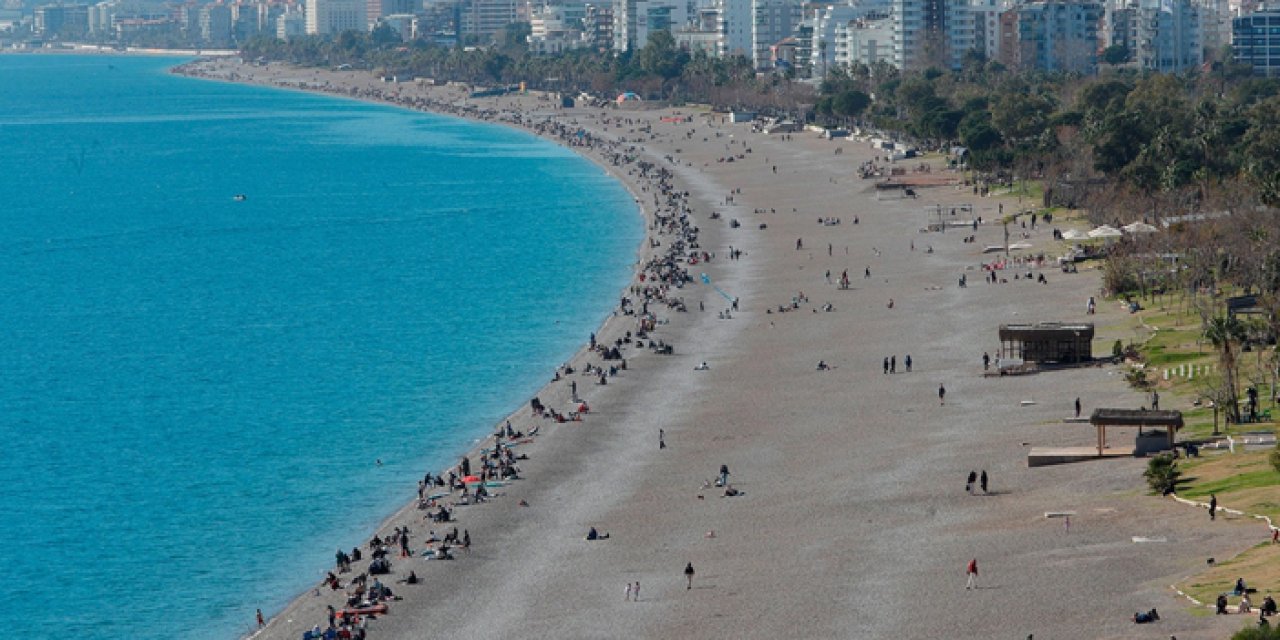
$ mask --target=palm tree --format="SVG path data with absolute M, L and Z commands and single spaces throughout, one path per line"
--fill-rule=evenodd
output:
M 1204 338 L 1209 340 L 1218 352 L 1222 374 L 1222 404 L 1226 404 L 1226 417 L 1229 422 L 1239 423 L 1240 419 L 1236 381 L 1236 357 L 1233 344 L 1243 341 L 1246 336 L 1245 326 L 1235 316 L 1229 315 L 1209 318 L 1203 328 Z

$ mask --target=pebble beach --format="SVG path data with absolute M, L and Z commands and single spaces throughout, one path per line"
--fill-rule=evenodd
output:
M 638 252 L 636 277 L 594 340 L 619 350 L 626 368 L 585 345 L 564 370 L 549 362 L 539 401 L 566 421 L 512 406 L 512 428 L 538 434 L 515 445 L 520 479 L 503 483 L 485 503 L 453 506 L 456 523 L 430 523 L 412 485 L 402 488 L 406 505 L 368 537 L 408 526 L 412 558 L 392 552 L 392 574 L 376 576 L 401 598 L 365 626 L 369 638 L 544 637 L 581 638 L 982 638 L 1218 638 L 1240 629 L 1247 617 L 1200 615 L 1168 585 L 1264 539 L 1264 527 L 1251 521 L 1208 517 L 1203 511 L 1149 495 L 1141 476 L 1146 460 L 1125 457 L 1029 469 L 1026 456 L 1031 446 L 1090 446 L 1096 436 L 1088 424 L 1065 423 L 1078 396 L 1087 413 L 1098 407 L 1137 408 L 1145 403 L 1114 364 L 1018 376 L 984 376 L 982 353 L 997 354 L 999 324 L 1042 321 L 1095 322 L 1094 354 L 1134 335 L 1127 309 L 1102 297 L 1096 261 L 1064 274 L 1053 259 L 1064 250 L 1046 223 L 1017 236 L 1048 262 L 1011 261 L 992 284 L 983 265 L 1003 258 L 982 248 L 1006 242 L 1000 215 L 1036 206 L 1013 195 L 979 197 L 938 159 L 898 161 L 909 175 L 928 164 L 931 183 L 912 198 L 859 177 L 860 167 L 889 165 L 865 140 L 824 138 L 812 131 L 769 135 L 702 110 L 634 105 L 566 108 L 540 94 L 468 99 L 460 88 L 384 83 L 364 72 L 256 66 L 225 59 L 193 62 L 177 71 L 192 76 L 374 100 L 527 129 L 575 149 L 627 184 L 646 218 L 649 236 Z M 317 585 L 268 618 L 253 637 L 297 639 L 346 604 L 343 591 Z M 428 530 L 442 534 L 456 525 L 474 541 L 449 560 L 426 560 Z M 928 231 L 935 211 L 966 210 L 982 224 Z M 965 492 L 965 477 L 974 470 L 990 476 L 988 492 Z M 1157 607 L 1161 621 L 1135 626 L 1131 616 Z M 977 559 L 977 588 L 965 589 L 966 565 Z M 344 585 L 367 568 L 367 557 L 339 577 Z M 723 464 L 736 496 L 715 484 Z M 1090 295 L 1100 300 L 1096 315 L 1085 315 Z M 1071 512 L 1070 527 L 1047 512 Z M 584 541 L 592 526 L 609 538 Z M 399 584 L 413 570 L 420 583 Z

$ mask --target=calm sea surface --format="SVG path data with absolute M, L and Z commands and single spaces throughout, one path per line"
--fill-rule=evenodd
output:
M 507 412 L 520 406 L 606 316 L 629 274 L 644 227 L 627 192 L 598 167 L 551 143 L 512 130 L 337 99 L 172 77 L 164 71 L 178 60 L 63 56 L 0 56 L 0 555 L 5 571 L 0 597 L 18 610 L 4 619 L 6 638 L 228 638 L 249 629 L 257 606 L 271 613 L 324 573 L 336 547 L 354 547 L 379 520 L 410 497 L 423 470 L 442 468 Z

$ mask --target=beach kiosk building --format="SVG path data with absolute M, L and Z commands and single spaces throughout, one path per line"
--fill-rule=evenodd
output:
M 1002 357 L 1018 359 L 1030 363 L 1080 363 L 1092 360 L 1091 347 L 1095 326 L 1091 323 L 1040 322 L 1032 324 L 1006 324 L 999 327 Z

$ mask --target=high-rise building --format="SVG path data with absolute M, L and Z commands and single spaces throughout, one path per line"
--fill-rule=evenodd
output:
M 803 16 L 794 28 L 792 37 L 796 40 L 794 65 L 797 76 L 803 78 L 811 77 L 811 71 L 810 64 L 813 56 L 812 49 L 814 42 L 814 26 L 810 21 L 804 20 Z
M 576 3 L 568 5 L 552 4 L 533 7 L 530 20 L 530 34 L 527 38 L 530 52 L 537 54 L 557 54 L 565 51 L 588 47 L 590 43 L 584 34 L 583 28 L 586 9 L 585 4 Z
M 1240 63 L 1250 65 L 1255 76 L 1280 77 L 1280 10 L 1271 9 L 1252 12 L 1235 18 L 1232 24 L 1232 46 L 1235 60 Z
M 689 13 L 688 3 L 684 0 L 613 0 L 613 50 L 618 51 L 627 51 L 642 48 L 647 44 L 650 34 L 657 31 L 671 31 L 673 27 L 682 25 L 687 21 Z
M 461 2 L 454 0 L 424 2 L 423 8 L 414 24 L 414 39 L 426 40 L 448 46 L 456 44 L 462 20 L 461 15 L 463 10 Z M 439 69 L 433 72 L 439 75 Z
M 584 26 L 584 36 L 589 43 L 590 48 L 599 51 L 605 51 L 611 49 L 613 45 L 613 13 L 612 4 L 608 3 L 601 4 L 589 3 L 586 7 L 583 20 Z
M 1132 58 L 1140 68 L 1157 72 L 1176 73 L 1200 66 L 1203 62 L 1203 50 L 1200 27 L 1200 9 L 1188 0 L 1137 0 L 1134 6 L 1136 10 L 1135 41 Z
M 800 22 L 802 14 L 799 0 L 751 0 L 752 20 L 752 60 L 756 69 L 773 69 L 774 63 L 772 52 L 774 46 L 791 35 Z
M 306 33 L 306 20 L 302 10 L 286 10 L 286 12 L 279 15 L 277 19 L 275 35 L 278 39 L 287 41 L 304 36 Z
M 997 60 L 1007 68 L 1016 68 L 1018 63 L 1018 13 L 1014 8 L 999 13 L 999 52 Z
M 719 30 L 720 18 L 720 9 L 713 4 L 696 11 L 692 20 L 684 26 L 674 30 L 673 34 L 679 47 L 691 53 L 702 53 L 712 58 L 720 56 L 719 50 L 722 40 L 722 35 Z
M 1125 4 L 1121 3 L 1114 3 L 1108 7 L 1104 16 L 1102 33 L 1101 37 L 1108 47 L 1121 47 L 1129 52 L 1129 58 L 1124 61 L 1127 62 L 1132 59 L 1132 53 L 1137 47 L 1137 8 Z
M 1020 69 L 1050 71 L 1067 71 L 1091 74 L 1096 71 L 1099 45 L 1098 29 L 1102 11 L 1101 5 L 1085 0 L 1041 0 L 1016 7 L 1017 23 L 1017 64 Z
M 1005 9 L 1003 0 L 970 0 L 969 10 L 972 15 L 973 35 L 973 43 L 972 48 L 980 52 L 988 60 L 998 60 L 1000 53 L 1000 15 Z
M 881 12 L 869 11 L 858 18 L 847 23 L 836 33 L 836 62 L 842 66 L 865 65 L 869 67 L 881 62 L 893 64 L 895 52 L 894 45 L 895 25 L 886 7 Z
M 753 56 L 752 41 L 753 24 L 752 13 L 752 0 L 715 0 L 715 5 L 719 10 L 717 16 L 718 20 L 716 28 L 720 35 L 718 53 L 720 57 L 728 57 L 738 55 L 750 58 Z
M 72 37 L 87 33 L 89 29 L 89 5 L 47 5 L 35 8 L 33 25 L 36 36 L 47 38 L 53 36 Z
M 422 9 L 422 2 L 418 0 L 367 0 L 366 7 L 366 15 L 370 28 L 378 24 L 380 19 L 385 16 L 404 14 L 412 14 Z
M 100 35 L 110 33 L 112 28 L 112 21 L 118 10 L 118 3 L 114 0 L 107 0 L 90 6 L 88 9 L 88 32 L 91 34 Z
M 812 41 L 809 47 L 810 68 L 814 77 L 823 77 L 835 66 L 847 67 L 856 64 L 871 65 L 881 61 L 894 64 L 895 21 L 892 15 L 892 0 L 859 0 L 853 4 L 831 5 L 818 9 L 808 22 L 812 24 Z
M 1230 7 L 1229 0 L 1193 0 L 1200 12 L 1201 38 L 1202 46 L 1206 52 L 1218 53 L 1230 45 L 1233 13 Z
M 893 0 L 893 12 L 896 23 L 894 58 L 897 66 L 904 69 L 926 68 L 932 66 L 957 69 L 962 65 L 965 53 L 974 47 L 974 35 L 973 14 L 969 11 L 968 0 Z
M 367 4 L 364 0 L 306 0 L 306 34 L 311 35 L 331 35 L 350 30 L 365 31 L 369 28 L 366 16 Z
M 233 39 L 238 42 L 243 42 L 260 33 L 259 9 L 265 4 L 254 4 L 247 1 L 243 1 L 230 5 L 232 16 L 232 27 Z
M 231 7 L 220 4 L 210 4 L 202 7 L 199 14 L 200 38 L 202 42 L 215 47 L 225 47 L 230 45 L 232 41 L 233 19 Z
M 510 24 L 517 21 L 517 0 L 468 0 L 462 8 L 461 19 L 461 30 L 463 34 L 482 40 L 488 40 L 505 27 Z

